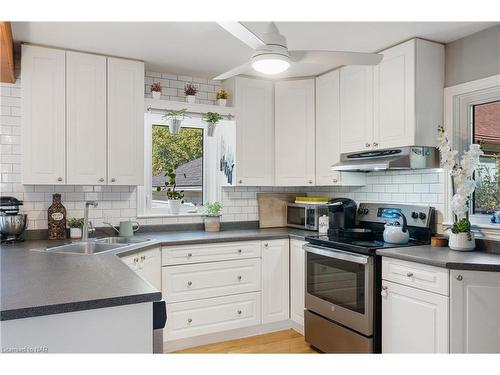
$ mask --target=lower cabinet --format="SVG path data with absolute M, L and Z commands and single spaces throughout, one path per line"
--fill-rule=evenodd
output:
M 450 315 L 451 323 L 451 353 L 500 353 L 500 272 L 471 271 L 453 270 L 451 274 L 450 284 L 451 288 L 451 311 Z
M 304 315 L 305 279 L 305 253 L 303 246 L 307 242 L 293 239 L 290 242 L 290 319 L 301 327 L 303 333 L 304 321 Z
M 158 247 L 122 257 L 120 259 L 140 276 L 147 281 L 157 289 L 161 291 L 162 290 L 161 269 L 161 249 Z

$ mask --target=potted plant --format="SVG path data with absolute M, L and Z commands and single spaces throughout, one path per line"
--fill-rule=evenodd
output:
M 181 124 L 185 117 L 190 117 L 186 115 L 186 113 L 187 109 L 182 109 L 178 111 L 172 110 L 171 110 L 165 113 L 161 118 L 165 119 L 169 121 L 169 129 L 172 134 L 178 134 L 180 130 Z
M 207 203 L 205 207 L 206 209 L 206 215 L 204 219 L 204 226 L 206 232 L 216 232 L 220 231 L 220 218 L 221 214 L 222 206 L 220 202 L 215 201 L 211 203 Z
M 167 178 L 165 184 L 167 189 L 166 191 L 170 213 L 174 215 L 178 215 L 180 211 L 180 207 L 184 196 L 184 190 L 178 191 L 176 189 L 176 175 L 173 169 L 169 168 L 165 175 Z M 161 186 L 156 188 L 158 192 L 162 190 Z
M 207 135 L 211 137 L 215 134 L 214 133 L 216 126 L 219 121 L 223 119 L 221 115 L 216 112 L 206 112 L 202 117 L 202 118 L 206 123 L 207 121 Z
M 160 82 L 154 82 L 154 83 L 150 85 L 150 91 L 154 100 L 156 100 L 160 99 L 161 95 L 161 90 L 162 90 Z
M 227 91 L 223 90 L 225 89 L 219 89 L 221 90 L 217 91 L 216 96 L 217 103 L 220 107 L 221 106 L 225 107 L 227 103 L 228 95 Z
M 73 239 L 81 239 L 82 235 L 82 229 L 84 221 L 84 219 L 82 218 L 71 218 L 67 220 L 67 224 L 70 229 L 70 238 Z
M 197 86 L 191 83 L 189 83 L 185 85 L 184 90 L 186 96 L 187 102 L 191 104 L 195 104 L 196 100 L 196 96 L 195 96 L 198 90 Z
M 454 223 L 451 229 L 449 244 L 450 249 L 461 251 L 470 251 L 475 249 L 475 242 L 469 219 L 469 207 L 472 195 L 476 187 L 476 183 L 473 176 L 479 164 L 479 159 L 483 152 L 478 144 L 471 144 L 468 151 L 464 152 L 459 163 L 456 159 L 457 151 L 452 149 L 446 133 L 443 127 L 438 127 L 438 146 L 441 156 L 441 167 L 449 173 L 451 177 L 452 192 L 451 207 L 454 214 Z

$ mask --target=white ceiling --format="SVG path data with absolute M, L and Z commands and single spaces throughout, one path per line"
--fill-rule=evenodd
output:
M 248 61 L 253 51 L 214 22 L 12 22 L 14 41 L 25 42 L 123 57 L 144 60 L 148 70 L 177 73 L 202 77 L 212 77 Z M 444 43 L 448 43 L 497 24 L 492 22 L 276 22 L 280 31 L 287 39 L 289 49 L 309 49 L 366 52 L 375 52 L 414 37 L 419 37 Z M 336 67 L 300 64 L 295 66 L 288 72 L 290 76 L 300 76 L 315 75 Z M 267 23 L 263 22 L 244 22 L 245 25 L 257 35 L 264 33 Z

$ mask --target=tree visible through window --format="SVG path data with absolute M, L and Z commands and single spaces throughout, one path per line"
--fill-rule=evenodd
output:
M 203 129 L 183 127 L 178 134 L 171 134 L 167 126 L 159 125 L 152 125 L 152 208 L 157 208 L 166 207 L 167 201 L 165 186 L 165 173 L 170 168 L 174 169 L 176 174 L 177 190 L 184 190 L 185 194 L 184 199 L 184 203 L 192 203 L 198 205 L 203 203 Z
M 474 212 L 486 214 L 500 209 L 500 100 L 488 103 L 475 105 L 472 112 L 473 119 L 473 142 L 481 144 L 484 155 L 481 159 L 476 178 L 477 186 L 474 198 Z

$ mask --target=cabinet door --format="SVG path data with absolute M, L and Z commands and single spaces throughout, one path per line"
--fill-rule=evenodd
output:
M 496 272 L 470 271 L 452 270 L 451 275 L 451 347 L 451 353 L 500 353 L 500 273 Z
M 68 51 L 66 55 L 66 72 L 67 144 L 67 184 L 82 184 L 95 185 L 106 184 L 106 57 Z
M 315 175 L 315 87 L 314 79 L 275 82 L 275 128 L 276 186 L 305 186 L 314 185 Z
M 448 297 L 382 280 L 382 353 L 448 353 Z
M 26 45 L 22 45 L 21 73 L 22 77 L 22 138 L 23 147 L 22 180 L 23 184 L 66 184 L 65 162 L 65 51 Z
M 365 174 L 352 172 L 346 173 L 331 170 L 332 165 L 340 161 L 340 71 L 336 70 L 316 78 L 316 141 L 315 145 L 316 155 L 315 182 L 317 186 L 348 185 L 365 185 L 366 181 Z
M 107 131 L 108 153 L 108 183 L 112 185 L 142 185 L 144 178 L 144 68 L 143 62 L 112 58 L 107 58 L 108 72 L 108 127 Z
M 267 323 L 285 320 L 289 319 L 289 240 L 274 240 L 268 241 L 262 243 L 262 322 Z
M 235 102 L 237 113 L 236 144 L 236 185 L 241 186 L 274 186 L 274 107 L 273 82 L 262 80 L 237 77 L 235 81 Z
M 303 327 L 304 325 L 304 309 L 305 287 L 305 252 L 302 246 L 307 242 L 296 240 L 290 240 L 290 278 L 291 282 L 290 289 L 290 314 L 291 320 Z
M 371 150 L 373 141 L 373 67 L 361 66 L 349 66 L 340 69 L 340 149 L 341 153 Z
M 415 39 L 381 52 L 384 56 L 380 64 L 374 67 L 374 141 L 378 148 L 387 148 L 413 145 L 415 130 Z
M 161 249 L 160 247 L 143 251 L 119 258 L 128 266 L 140 276 L 161 292 L 161 273 L 162 269 L 161 262 Z

